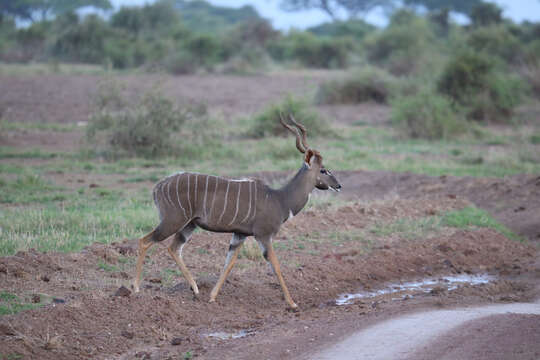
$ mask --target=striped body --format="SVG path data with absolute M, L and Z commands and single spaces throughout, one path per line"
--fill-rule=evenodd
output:
M 248 235 L 254 234 L 254 225 L 257 219 L 257 212 L 261 213 L 271 190 L 265 184 L 258 180 L 251 179 L 233 180 L 222 177 L 196 173 L 182 172 L 170 176 L 157 183 L 153 190 L 154 201 L 158 209 L 162 223 L 183 224 L 193 222 L 204 229 L 216 232 L 233 232 Z

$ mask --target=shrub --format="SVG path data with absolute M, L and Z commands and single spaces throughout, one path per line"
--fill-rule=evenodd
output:
M 416 71 L 424 62 L 434 55 L 430 48 L 433 44 L 435 39 L 434 33 L 432 28 L 426 20 L 418 17 L 405 11 L 400 11 L 394 16 L 390 25 L 382 31 L 366 38 L 365 44 L 365 48 L 368 61 L 375 64 L 386 66 L 394 75 L 402 75 L 409 74 Z
M 106 58 L 105 51 L 105 42 L 118 35 L 114 30 L 110 28 L 108 24 L 99 17 L 95 15 L 89 15 L 80 23 L 76 23 L 71 26 L 64 29 L 55 40 L 52 49 L 53 54 L 68 61 L 72 61 L 90 63 L 101 63 Z
M 484 88 L 471 98 L 468 114 L 470 118 L 481 121 L 498 122 L 511 122 L 514 109 L 521 103 L 525 89 L 523 82 L 517 76 L 494 72 L 487 81 Z
M 485 87 L 487 80 L 493 69 L 495 64 L 490 58 L 483 54 L 476 53 L 472 51 L 464 51 L 451 58 L 438 81 L 437 85 L 439 92 L 448 96 L 457 102 L 461 103 L 465 103 L 476 93 L 480 90 Z
M 470 51 L 466 51 L 456 55 L 447 65 L 438 81 L 437 85 L 439 92 L 448 96 L 456 103 L 466 108 L 470 119 L 503 122 L 510 119 L 514 109 L 521 101 L 525 89 L 521 80 L 515 76 L 507 75 L 496 69 L 495 64 L 487 55 Z
M 223 51 L 221 44 L 218 38 L 210 35 L 196 35 L 186 40 L 182 48 L 184 50 L 190 52 L 190 55 L 196 63 L 208 67 L 215 65 L 219 61 Z
M 416 138 L 422 138 L 431 140 L 442 139 L 446 139 L 458 134 L 463 133 L 466 129 L 466 124 L 464 120 L 460 118 L 459 113 L 448 98 L 424 89 L 417 94 L 398 98 L 392 101 L 392 113 L 391 117 L 393 122 L 407 137 Z
M 126 108 L 126 101 L 119 97 L 114 97 L 107 101 L 107 93 L 113 93 L 116 86 L 110 84 L 101 89 L 104 93 L 98 97 L 97 108 L 90 121 L 87 131 L 87 138 L 91 143 L 99 146 L 101 141 L 112 150 L 112 155 L 134 155 L 146 157 L 154 157 L 174 150 L 173 133 L 179 130 L 181 126 L 190 114 L 190 110 L 183 110 L 174 105 L 170 100 L 166 98 L 157 90 L 148 93 L 134 106 Z
M 328 135 L 332 132 L 328 126 L 315 111 L 309 109 L 306 102 L 288 96 L 283 102 L 269 106 L 261 113 L 255 116 L 253 120 L 253 127 L 248 131 L 248 136 L 259 138 L 267 136 L 287 136 L 290 132 L 282 126 L 279 119 L 282 113 L 285 118 L 290 114 L 294 117 L 296 121 L 304 125 L 307 129 L 310 135 L 318 136 L 323 135 Z
M 163 63 L 167 71 L 175 75 L 192 74 L 196 72 L 200 64 L 198 63 L 190 52 L 184 50 L 180 50 L 166 56 Z
M 515 62 L 522 57 L 522 52 L 521 45 L 517 37 L 512 34 L 506 26 L 500 25 L 494 25 L 478 28 L 471 32 L 467 40 L 467 44 L 473 49 L 478 52 L 483 52 L 500 57 L 508 62 Z
M 340 80 L 335 80 L 326 82 L 320 85 L 316 97 L 317 104 L 329 104 L 360 103 L 370 101 L 381 103 L 387 103 L 393 91 L 395 81 L 393 77 L 385 71 L 374 67 L 368 67 L 349 76 Z
M 313 68 L 343 68 L 347 66 L 349 49 L 353 47 L 347 39 L 338 39 L 320 38 L 312 34 L 305 32 L 292 32 L 292 33 L 275 41 L 268 45 L 268 49 L 271 56 L 277 60 L 298 60 L 302 65 Z

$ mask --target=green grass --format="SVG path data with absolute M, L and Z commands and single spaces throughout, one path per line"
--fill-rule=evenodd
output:
M 466 207 L 466 208 L 456 211 L 449 212 L 443 215 L 441 219 L 441 224 L 445 226 L 460 228 L 482 227 L 492 229 L 502 234 L 506 237 L 513 240 L 522 240 L 519 236 L 493 218 L 489 213 L 482 209 L 479 209 L 475 207 Z
M 376 225 L 369 230 L 372 234 L 378 237 L 384 237 L 394 235 L 398 235 L 402 238 L 408 239 L 423 238 L 428 234 L 436 232 L 441 229 L 441 219 L 437 217 L 427 217 L 413 220 L 405 219 L 400 219 L 392 223 L 387 224 L 381 223 Z
M 14 294 L 10 293 L 6 291 L 0 291 L 0 316 L 4 315 L 8 315 L 15 314 L 19 312 L 36 308 L 42 306 L 46 303 L 41 299 L 39 303 L 30 303 L 18 296 Z
M 4 120 L 5 121 L 0 121 L 0 130 L 5 131 L 37 130 L 40 131 L 66 132 L 71 132 L 76 130 L 79 128 L 77 125 L 70 123 L 52 123 L 30 122 L 12 122 Z
M 126 196 L 118 192 L 109 192 L 105 195 L 91 191 L 83 196 L 75 197 L 59 205 L 52 203 L 45 206 L 33 206 L 22 208 L 9 208 L 3 209 L 0 219 L 0 255 L 10 255 L 20 250 L 34 248 L 40 251 L 59 251 L 64 252 L 79 251 L 85 246 L 95 242 L 108 243 L 126 238 L 136 238 L 149 231 L 158 224 L 157 214 L 151 201 L 150 191 L 133 194 Z
M 406 239 L 411 239 L 424 238 L 430 235 L 439 233 L 445 228 L 473 229 L 478 228 L 490 228 L 513 240 L 522 241 L 521 238 L 496 220 L 485 210 L 474 207 L 468 207 L 458 210 L 450 211 L 438 216 L 432 216 L 415 219 L 400 219 L 391 223 L 381 223 L 374 226 L 369 229 L 370 233 L 378 237 L 397 236 Z

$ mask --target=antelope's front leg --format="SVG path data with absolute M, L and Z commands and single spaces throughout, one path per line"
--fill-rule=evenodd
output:
M 216 284 L 211 292 L 209 302 L 214 302 L 226 278 L 232 269 L 234 265 L 238 255 L 238 253 L 246 237 L 235 233 L 231 239 L 227 256 L 224 267 L 218 280 Z
M 260 247 L 263 253 L 264 258 L 269 261 L 274 271 L 277 276 L 286 300 L 290 308 L 294 310 L 298 308 L 297 304 L 293 301 L 288 290 L 281 272 L 280 265 L 278 261 L 272 246 L 271 237 L 261 239 L 257 238 Z

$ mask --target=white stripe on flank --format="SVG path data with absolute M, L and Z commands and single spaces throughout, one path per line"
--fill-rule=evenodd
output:
M 210 221 L 211 217 L 214 207 L 214 205 L 216 197 L 219 181 L 219 177 L 215 176 L 214 176 L 216 180 L 216 184 L 215 185 L 213 197 L 210 208 L 210 211 L 208 215 L 208 218 Z
M 208 187 L 208 180 L 209 176 L 207 174 L 206 177 L 205 193 L 204 197 L 203 206 L 204 217 L 206 218 L 207 211 L 206 210 L 206 203 Z
M 169 180 L 167 183 L 167 194 L 169 202 L 170 202 L 172 207 L 175 207 L 171 197 L 170 194 L 170 185 L 171 181 Z
M 255 220 L 257 205 L 257 183 L 255 183 L 255 188 L 253 202 L 254 203 L 253 208 L 254 210 L 253 215 L 251 219 L 252 222 L 254 218 Z
M 185 210 L 181 203 L 181 199 L 180 198 L 178 188 L 179 190 L 179 181 L 181 174 L 178 174 L 176 182 L 176 192 L 178 203 L 183 212 L 185 217 L 187 218 L 187 215 Z
M 230 226 L 234 221 L 236 218 L 238 214 L 239 208 L 239 201 L 240 197 L 241 187 L 242 182 L 238 182 L 238 191 L 236 203 L 236 208 L 235 213 L 232 220 L 231 221 L 228 225 Z
M 196 207 L 197 205 L 197 198 L 198 194 L 197 190 L 198 184 L 198 175 L 200 174 L 195 174 L 195 186 L 194 199 L 194 203 Z
M 249 185 L 249 194 L 248 209 L 247 213 L 245 217 L 240 223 L 243 223 L 248 219 L 251 212 L 251 203 L 252 193 L 251 186 L 252 182 L 250 182 Z
M 164 190 L 164 184 L 162 181 L 160 184 L 160 188 L 162 195 L 163 200 L 165 205 L 169 204 L 167 202 L 167 201 Z
M 187 199 L 189 206 L 190 212 L 190 216 L 191 218 L 193 213 L 192 211 L 192 207 L 190 199 L 190 173 L 188 173 L 188 178 L 187 195 Z
M 218 220 L 217 224 L 221 224 L 221 221 L 225 213 L 227 206 L 228 194 L 230 182 L 228 180 L 227 182 L 227 186 L 225 195 L 224 200 L 224 207 L 222 212 Z

